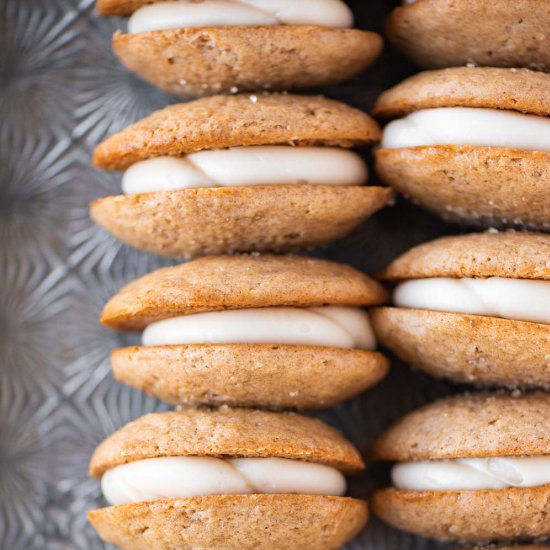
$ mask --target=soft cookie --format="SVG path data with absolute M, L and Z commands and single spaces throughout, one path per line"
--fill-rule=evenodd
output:
M 287 256 L 253 256 L 205 257 L 179 266 L 160 269 L 129 284 L 109 301 L 101 316 L 102 322 L 112 328 L 124 330 L 144 330 L 141 346 L 113 350 L 112 365 L 116 378 L 172 404 L 198 405 L 205 404 L 257 405 L 270 407 L 323 408 L 353 396 L 378 382 L 388 371 L 388 359 L 373 350 L 376 344 L 367 314 L 361 307 L 384 303 L 387 294 L 379 284 L 351 267 L 318 259 Z
M 191 410 L 147 415 L 124 427 L 105 440 L 97 449 L 91 460 L 90 474 L 101 479 L 103 493 L 111 506 L 89 512 L 89 519 L 102 538 L 124 550 L 168 550 L 176 548 L 278 549 L 299 550 L 305 549 L 332 550 L 341 547 L 363 527 L 367 520 L 367 504 L 363 501 L 342 496 L 346 491 L 345 474 L 352 474 L 364 468 L 363 462 L 357 450 L 336 430 L 318 420 L 289 413 L 279 413 L 221 408 L 217 411 Z
M 550 235 L 532 233 L 489 232 L 443 238 L 415 247 L 394 261 L 382 274 L 382 278 L 397 284 L 394 293 L 394 307 L 385 307 L 371 311 L 373 325 L 379 341 L 415 367 L 436 376 L 451 378 L 456 381 L 513 386 L 550 387 Z
M 523 69 L 479 68 L 464 67 L 423 72 L 408 79 L 382 94 L 374 108 L 374 114 L 383 118 L 398 118 L 385 127 L 381 148 L 376 152 L 376 169 L 380 179 L 422 206 L 450 220 L 461 220 L 484 225 L 529 225 L 536 228 L 550 228 L 550 79 L 550 75 Z
M 412 60 L 425 68 L 438 68 L 464 65 L 468 63 L 499 67 L 526 67 L 550 71 L 550 13 L 547 2 L 543 0 L 405 0 L 404 5 L 395 9 L 388 18 L 386 26 L 387 37 Z
M 154 2 L 150 0 L 97 0 L 98 11 L 103 15 L 130 16 L 127 33 L 117 32 L 113 39 L 113 50 L 127 68 L 166 91 L 179 96 L 196 97 L 218 93 L 267 89 L 278 90 L 305 88 L 335 84 L 353 76 L 372 64 L 381 52 L 383 39 L 376 33 L 353 29 L 353 15 L 343 0 L 219 0 Z
M 550 408 L 550 395 L 543 393 L 515 396 L 504 394 L 476 394 L 443 399 L 404 417 L 379 438 L 373 449 L 374 459 L 396 462 L 392 470 L 393 487 L 376 491 L 372 498 L 373 511 L 392 526 L 420 535 L 442 540 L 484 542 L 534 539 L 550 535 L 550 434 L 549 430 Z
M 343 236 L 392 199 L 392 191 L 386 188 L 363 186 L 367 178 L 367 168 L 361 157 L 348 149 L 376 143 L 380 137 L 380 128 L 368 115 L 341 103 L 324 98 L 278 94 L 251 96 L 218 96 L 166 107 L 102 142 L 94 153 L 94 166 L 108 170 L 125 170 L 123 181 L 124 195 L 102 198 L 91 205 L 91 215 L 94 220 L 124 242 L 153 253 L 171 257 L 184 257 L 243 251 L 285 250 L 324 244 Z

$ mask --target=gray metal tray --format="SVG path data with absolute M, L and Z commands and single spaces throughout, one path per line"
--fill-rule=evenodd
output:
M 155 400 L 112 381 L 107 355 L 112 348 L 138 341 L 135 336 L 120 335 L 101 327 L 96 320 L 105 300 L 127 281 L 169 262 L 124 247 L 89 221 L 86 204 L 93 198 L 119 192 L 119 178 L 89 168 L 91 151 L 100 139 L 174 100 L 139 81 L 120 66 L 110 51 L 110 36 L 124 22 L 101 19 L 94 13 L 93 0 L 0 0 L 0 548 L 6 550 L 105 549 L 87 522 L 86 511 L 103 505 L 98 483 L 87 476 L 88 460 L 95 446 L 113 430 L 144 413 L 166 408 Z M 372 392 L 320 415 L 346 433 L 362 450 L 391 421 L 422 403 L 457 388 L 413 372 L 396 361 L 388 378 Z M 350 263 L 368 272 L 375 272 L 408 247 L 438 235 L 458 230 L 399 200 L 395 207 L 386 209 L 345 240 L 312 254 Z M 416 70 L 387 46 L 382 60 L 363 76 L 324 93 L 368 110 L 377 94 Z M 390 530 L 373 518 L 364 532 L 348 547 L 355 550 L 418 550 L 443 547 Z M 394 2 L 358 0 L 351 2 L 359 27 L 378 30 Z M 386 468 L 374 465 L 351 483 L 351 494 L 366 498 L 374 485 L 386 483 Z

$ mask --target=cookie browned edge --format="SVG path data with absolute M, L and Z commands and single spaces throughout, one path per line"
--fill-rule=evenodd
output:
M 550 354 L 550 325 L 484 316 L 404 308 L 376 308 L 370 312 L 372 325 L 379 342 L 408 364 L 433 376 L 448 378 L 454 381 L 479 384 L 550 389 L 550 370 L 547 365 Z
M 457 107 L 502 109 L 543 116 L 550 116 L 550 74 L 524 69 L 514 69 L 487 67 L 456 67 L 439 70 L 422 72 L 410 77 L 382 93 L 377 100 L 372 111 L 373 115 L 383 118 L 395 118 L 404 116 L 418 110 L 445 107 Z
M 104 540 L 116 544 L 124 550 L 164 550 L 171 548 L 234 548 L 249 550 L 260 548 L 266 550 L 302 550 L 306 548 L 318 550 L 333 550 L 342 546 L 362 529 L 368 518 L 367 503 L 353 498 L 309 495 L 261 495 L 224 495 L 173 499 L 122 505 L 95 510 L 88 513 L 89 520 Z
M 383 42 L 381 36 L 373 32 L 355 29 L 326 27 L 313 25 L 270 25 L 266 26 L 229 26 L 169 29 L 132 34 L 114 33 L 113 50 L 124 65 L 150 83 L 173 95 L 186 98 L 241 91 L 306 89 L 337 84 L 354 76 L 370 66 L 381 53 Z
M 550 266 L 548 262 L 550 255 L 550 235 L 541 233 L 525 232 L 499 232 L 490 231 L 486 232 L 440 238 L 414 247 L 393 261 L 381 274 L 381 278 L 390 281 L 421 278 L 440 277 L 465 278 L 466 277 L 483 278 L 496 276 L 508 278 L 550 280 Z
M 176 266 L 158 269 L 128 284 L 110 299 L 102 312 L 101 321 L 112 328 L 126 330 L 140 330 L 152 322 L 176 316 L 211 311 L 276 306 L 307 307 L 327 305 L 355 306 L 380 305 L 388 301 L 388 294 L 381 284 L 351 266 L 312 257 L 263 255 L 254 254 L 231 256 L 215 256 L 199 259 Z
M 107 170 L 124 170 L 134 163 L 150 158 L 162 156 L 179 156 L 203 150 L 260 145 L 333 146 L 346 148 L 375 144 L 381 139 L 381 131 L 377 123 L 364 112 L 337 101 L 317 96 L 301 96 L 289 94 L 258 94 L 253 96 L 241 94 L 232 96 L 215 96 L 169 106 L 152 114 L 104 140 L 95 149 L 93 158 L 94 166 Z
M 550 484 L 544 486 L 490 490 L 438 491 L 408 491 L 391 488 L 375 491 L 371 500 L 372 511 L 393 527 L 427 537 L 448 541 L 483 542 L 533 539 L 550 535 Z
M 144 346 L 117 349 L 111 353 L 111 362 L 114 375 L 117 380 L 174 405 L 196 406 L 205 405 L 256 406 L 279 408 L 318 409 L 328 407 L 357 395 L 380 381 L 388 372 L 389 362 L 381 353 L 320 346 L 253 344 L 200 344 L 202 345 Z
M 376 172 L 380 180 L 414 202 L 448 220 L 467 220 L 475 225 L 516 226 L 543 229 L 550 229 L 550 204 L 547 199 L 550 177 L 550 152 L 521 150 L 497 147 L 482 147 L 441 145 L 403 148 L 383 148 L 376 151 Z
M 364 468 L 364 462 L 356 448 L 336 429 L 317 419 L 291 413 L 279 413 L 267 411 L 222 407 L 218 409 L 190 409 L 161 413 L 148 414 L 126 425 L 108 437 L 96 448 L 90 463 L 90 475 L 100 478 L 106 470 L 120 465 L 149 458 L 177 456 L 247 457 L 276 457 L 322 464 L 335 468 L 347 474 L 356 473 Z

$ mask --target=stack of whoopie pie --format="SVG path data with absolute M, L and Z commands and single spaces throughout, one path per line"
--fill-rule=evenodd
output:
M 408 0 L 390 14 L 387 23 L 388 39 L 423 68 L 436 69 L 418 73 L 383 93 L 376 102 L 373 115 L 391 121 L 384 127 L 381 145 L 376 152 L 376 170 L 380 179 L 413 201 L 446 219 L 492 228 L 486 232 L 446 237 L 416 246 L 393 261 L 379 277 L 393 287 L 393 307 L 377 307 L 371 314 L 374 331 L 380 342 L 413 367 L 432 375 L 492 389 L 440 400 L 407 415 L 382 434 L 372 448 L 373 459 L 392 462 L 391 487 L 374 492 L 372 509 L 390 525 L 425 537 L 474 544 L 497 544 L 496 548 L 548 548 L 544 545 L 497 546 L 504 543 L 544 541 L 550 537 L 550 380 L 550 235 L 526 230 L 550 230 L 550 74 L 543 72 L 550 69 L 550 5 L 540 1 Z M 512 226 L 522 231 L 497 231 Z
M 367 185 L 367 164 L 353 148 L 373 146 L 382 139 L 379 125 L 365 113 L 325 97 L 292 95 L 285 90 L 335 84 L 367 68 L 381 52 L 382 40 L 376 33 L 352 29 L 353 16 L 343 0 L 178 0 L 97 0 L 98 11 L 105 16 L 129 16 L 128 33 L 115 33 L 112 47 L 125 66 L 165 91 L 196 100 L 165 107 L 102 142 L 94 152 L 95 167 L 122 172 L 122 194 L 98 200 L 91 205 L 91 217 L 124 243 L 169 258 L 199 258 L 151 273 L 122 288 L 105 306 L 100 321 L 116 330 L 143 331 L 142 345 L 113 351 L 112 366 L 116 379 L 178 407 L 174 411 L 144 416 L 115 432 L 96 449 L 89 472 L 99 478 L 108 507 L 90 512 L 89 519 L 103 539 L 126 550 L 219 549 L 338 549 L 362 529 L 368 519 L 367 502 L 346 496 L 346 476 L 365 468 L 360 454 L 338 431 L 322 422 L 285 410 L 326 408 L 350 398 L 381 381 L 388 369 L 388 359 L 375 351 L 376 341 L 365 307 L 385 305 L 389 296 L 381 284 L 348 266 L 319 259 L 272 254 L 325 244 L 342 237 L 392 200 L 392 189 Z

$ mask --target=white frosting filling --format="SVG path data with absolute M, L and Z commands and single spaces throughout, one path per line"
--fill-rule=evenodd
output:
M 550 281 L 511 279 L 495 277 L 486 279 L 475 279 L 465 278 L 461 279 L 443 278 L 420 279 L 403 282 L 396 287 L 393 298 L 396 306 L 402 307 L 498 317 L 516 320 L 550 324 Z
M 133 194 L 203 187 L 220 187 L 287 184 L 294 185 L 306 184 L 319 185 L 360 185 L 366 182 L 368 174 L 366 164 L 357 153 L 343 149 L 320 147 L 254 146 L 218 150 L 202 151 L 182 157 L 158 157 L 139 162 L 131 166 L 123 175 L 122 187 L 124 194 Z
M 499 489 L 515 487 L 531 487 L 544 485 L 550 483 L 550 456 L 539 456 L 535 457 L 498 457 L 443 460 L 434 460 L 398 463 L 392 468 L 392 479 L 394 486 L 400 489 L 418 491 L 428 490 L 445 491 Z
M 246 458 L 224 459 L 209 457 L 163 457 L 142 460 L 115 467 L 104 474 L 101 481 L 102 490 L 105 497 L 111 505 L 115 505 L 168 498 L 181 498 L 197 496 L 239 494 L 309 494 L 342 496 L 346 490 L 346 481 L 341 472 L 328 466 L 300 461 L 280 458 Z
M 403 118 L 389 123 L 384 130 L 382 148 L 396 148 L 435 145 L 460 145 L 500 147 L 528 150 L 550 151 L 550 118 L 495 109 L 475 108 L 455 108 L 438 108 L 416 111 Z
M 128 33 L 138 33 L 159 30 L 196 27 L 225 26 L 254 26 L 288 24 L 305 24 L 332 27 L 348 28 L 353 26 L 353 15 L 348 6 L 340 0 L 203 0 L 181 0 L 177 1 L 158 2 L 138 9 L 128 20 Z
M 333 306 L 315 308 L 277 307 L 256 308 L 200 313 L 171 318 L 153 323 L 143 331 L 142 342 L 144 346 L 153 346 L 187 344 L 217 344 L 244 343 L 294 345 L 329 346 L 341 348 L 375 349 L 376 343 L 367 312 L 358 308 Z

